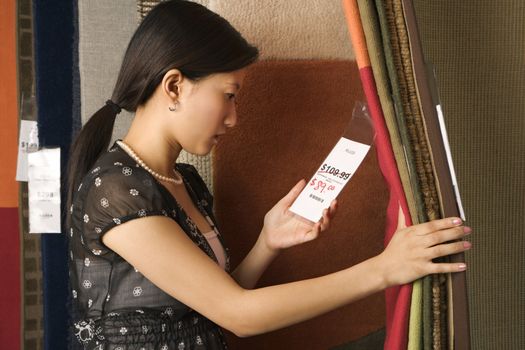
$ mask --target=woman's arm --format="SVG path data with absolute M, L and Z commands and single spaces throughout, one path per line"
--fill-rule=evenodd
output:
M 263 228 L 255 244 L 248 254 L 233 272 L 232 276 L 241 287 L 248 289 L 252 289 L 256 284 L 260 277 L 270 264 L 278 255 L 281 250 L 287 248 L 310 241 L 318 237 L 319 234 L 329 228 L 331 219 L 335 215 L 337 202 L 334 199 L 329 208 L 324 210 L 322 219 L 316 224 L 295 216 L 288 209 L 299 194 L 306 184 L 303 179 L 294 186 L 288 194 L 284 197 L 265 215 Z
M 260 234 L 258 239 L 255 244 L 247 255 L 231 274 L 234 280 L 242 287 L 246 289 L 251 289 L 254 287 L 261 276 L 273 260 L 278 256 L 279 252 L 278 250 L 272 250 L 266 246 Z
M 144 276 L 173 297 L 239 336 L 249 336 L 285 327 L 324 313 L 380 290 L 392 284 L 405 283 L 429 273 L 460 271 L 458 264 L 433 264 L 430 259 L 466 250 L 456 244 L 438 244 L 465 235 L 450 219 L 416 226 L 402 231 L 397 240 L 391 240 L 397 245 L 378 256 L 348 269 L 317 278 L 252 290 L 243 289 L 224 271 L 189 239 L 177 223 L 166 217 L 156 216 L 136 219 L 113 228 L 103 236 L 104 243 L 138 269 Z M 401 256 L 406 263 L 398 261 Z

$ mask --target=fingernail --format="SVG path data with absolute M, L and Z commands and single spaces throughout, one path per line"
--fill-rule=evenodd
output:
M 453 219 L 452 223 L 456 225 L 458 225 L 462 223 L 462 220 L 458 218 L 454 218 L 456 219 Z
M 472 245 L 469 241 L 464 241 L 463 244 L 464 248 L 469 249 L 473 246 Z
M 466 269 L 466 264 L 459 264 L 458 266 L 458 270 L 461 271 L 467 270 Z
M 470 227 L 466 226 L 463 228 L 464 233 L 467 234 L 469 234 L 473 231 L 472 230 Z

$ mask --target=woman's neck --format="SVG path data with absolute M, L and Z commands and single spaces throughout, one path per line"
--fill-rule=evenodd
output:
M 181 150 L 181 146 L 175 142 L 168 139 L 164 130 L 160 130 L 162 123 L 154 120 L 155 116 L 152 112 L 148 113 L 147 109 L 142 108 L 138 109 L 128 132 L 123 140 L 150 168 L 162 175 L 172 177 L 172 169 Z

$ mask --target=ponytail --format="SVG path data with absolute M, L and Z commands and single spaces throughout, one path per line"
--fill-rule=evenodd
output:
M 106 151 L 111 140 L 114 123 L 117 115 L 120 111 L 120 107 L 112 101 L 108 100 L 105 105 L 96 112 L 83 127 L 73 143 L 71 147 L 67 173 L 67 211 L 70 208 L 74 191 L 78 188 L 83 178 L 91 168 L 102 153 Z

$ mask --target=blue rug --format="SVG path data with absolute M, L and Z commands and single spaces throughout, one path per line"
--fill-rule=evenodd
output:
M 35 63 L 35 86 L 38 108 L 38 124 L 40 144 L 43 147 L 60 147 L 62 156 L 61 160 L 62 174 L 65 174 L 66 164 L 70 146 L 75 113 L 73 109 L 73 95 L 74 59 L 73 55 L 75 42 L 76 11 L 77 5 L 76 0 L 35 0 L 33 3 Z M 68 297 L 68 278 L 67 241 L 64 234 L 44 234 L 41 241 L 42 253 L 44 321 L 44 350 L 56 350 L 67 349 L 68 319 L 67 301 Z M 65 203 L 64 191 L 62 191 L 62 203 Z

